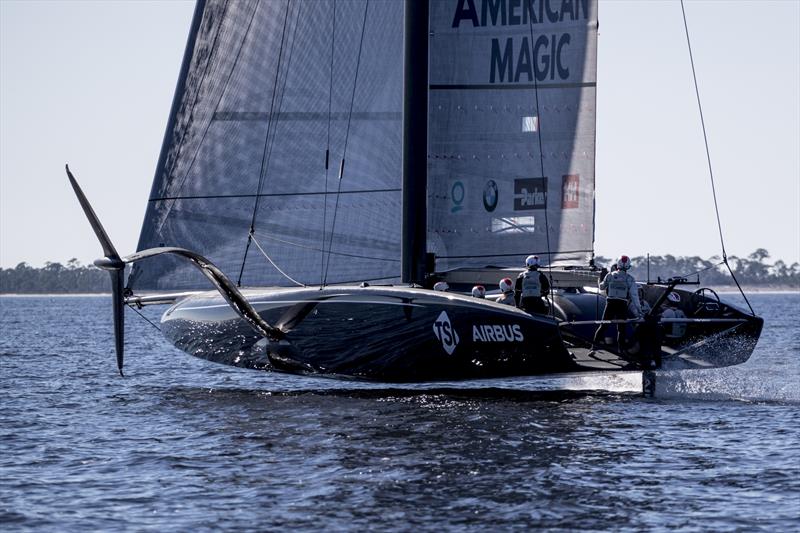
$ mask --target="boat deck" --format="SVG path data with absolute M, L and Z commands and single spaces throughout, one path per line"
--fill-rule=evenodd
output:
M 615 370 L 635 370 L 639 366 L 627 360 L 612 352 L 603 349 L 599 347 L 593 350 L 588 348 L 580 347 L 571 347 L 569 351 L 576 363 L 587 370 L 600 370 L 604 371 Z

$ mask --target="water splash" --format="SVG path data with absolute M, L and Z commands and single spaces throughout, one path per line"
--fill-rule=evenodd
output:
M 756 402 L 800 403 L 800 375 L 791 369 L 787 372 L 773 371 L 752 372 L 745 368 L 727 368 L 704 371 L 684 371 L 658 373 L 656 394 L 657 398 L 676 399 L 721 400 L 734 400 Z
M 571 377 L 564 380 L 563 388 L 570 390 L 601 390 L 613 392 L 641 392 L 642 388 L 642 377 L 640 372 L 626 372 L 624 373 L 581 376 Z

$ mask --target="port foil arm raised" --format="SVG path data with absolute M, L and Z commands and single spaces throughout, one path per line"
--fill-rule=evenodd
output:
M 210 261 L 201 255 L 186 249 L 174 247 L 161 247 L 144 250 L 124 257 L 120 257 L 89 202 L 67 165 L 66 172 L 72 187 L 85 214 L 103 249 L 104 257 L 94 261 L 95 266 L 108 271 L 111 276 L 116 355 L 118 370 L 123 376 L 124 350 L 124 309 L 125 305 L 124 284 L 124 273 L 125 265 L 162 254 L 169 254 L 178 256 L 188 260 L 212 283 L 235 312 L 249 324 L 260 335 L 273 340 L 278 340 L 284 337 L 284 332 L 280 329 L 272 326 L 263 319 L 241 293 L 232 281 L 217 267 Z
M 257 312 L 241 293 L 232 281 L 217 267 L 210 261 L 201 255 L 186 249 L 174 247 L 158 247 L 145 250 L 127 256 L 121 259 L 125 264 L 132 263 L 148 258 L 164 254 L 176 255 L 190 261 L 214 286 L 232 308 L 256 331 L 264 337 L 278 340 L 284 337 L 283 331 L 268 324 Z

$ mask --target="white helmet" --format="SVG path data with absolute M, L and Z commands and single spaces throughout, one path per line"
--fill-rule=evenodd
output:
M 448 291 L 449 287 L 449 285 L 444 281 L 439 281 L 433 286 L 433 290 L 437 291 L 441 291 L 443 292 Z
M 509 278 L 503 278 L 499 283 L 499 289 L 500 289 L 502 293 L 507 293 L 513 290 L 513 283 L 511 279 Z
M 480 285 L 475 285 L 472 289 L 471 293 L 473 297 L 478 298 L 485 298 L 485 295 L 486 291 L 484 286 Z
M 539 257 L 535 255 L 531 255 L 526 258 L 526 266 L 529 268 L 539 267 L 540 266 Z
M 626 255 L 621 255 L 617 263 L 618 269 L 623 271 L 627 271 L 631 266 L 631 262 L 630 258 Z

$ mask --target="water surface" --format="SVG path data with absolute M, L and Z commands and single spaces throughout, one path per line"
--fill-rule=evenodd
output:
M 235 369 L 192 358 L 169 346 L 155 329 L 129 311 L 126 379 L 116 375 L 108 297 L 0 297 L 0 525 L 9 530 L 150 530 L 289 529 L 466 530 L 575 529 L 796 530 L 800 504 L 800 294 L 754 294 L 750 301 L 767 322 L 756 352 L 748 363 L 731 369 L 661 374 L 656 399 L 641 398 L 639 374 L 548 380 L 530 378 L 407 386 L 356 383 Z M 144 310 L 155 321 L 162 309 Z

